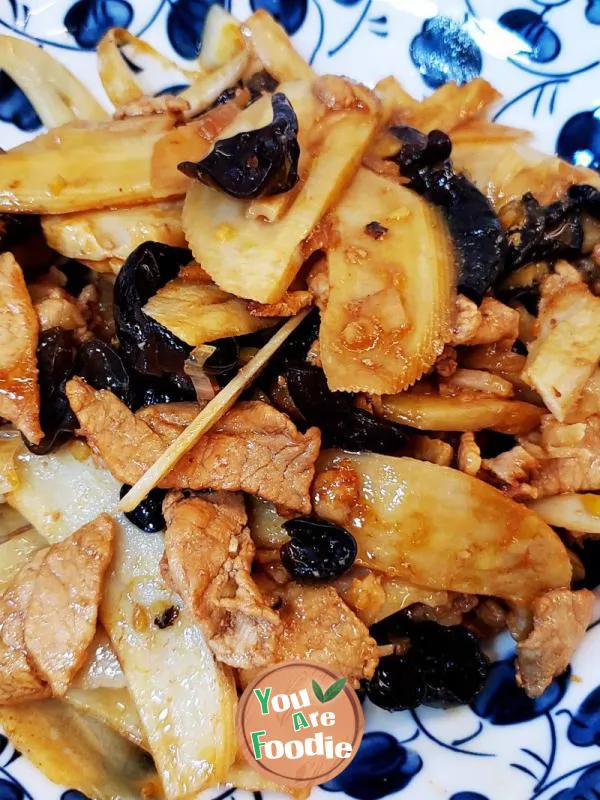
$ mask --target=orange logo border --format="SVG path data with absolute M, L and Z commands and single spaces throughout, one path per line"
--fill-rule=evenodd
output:
M 316 670 L 333 682 L 341 677 L 328 668 L 313 662 L 300 660 L 284 662 L 269 668 L 256 677 L 245 689 L 239 701 L 236 716 L 236 728 L 239 750 L 248 764 L 270 781 L 281 786 L 310 787 L 330 780 L 342 772 L 352 761 L 358 751 L 364 732 L 364 714 L 356 692 L 346 684 L 342 691 L 350 702 L 355 725 L 352 738 L 348 740 L 352 747 L 352 755 L 348 758 L 336 759 L 331 768 L 321 774 L 305 778 L 291 778 L 287 775 L 280 775 L 273 766 L 278 761 L 258 761 L 254 756 L 250 739 L 250 733 L 246 724 L 247 709 L 251 698 L 255 698 L 254 689 L 259 688 L 269 681 L 271 676 L 294 667 Z

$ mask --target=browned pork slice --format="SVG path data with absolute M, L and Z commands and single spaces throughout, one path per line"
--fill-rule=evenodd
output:
M 521 440 L 522 445 L 538 463 L 530 483 L 536 492 L 529 496 L 540 498 L 570 492 L 594 491 L 600 488 L 600 416 L 591 416 L 583 422 L 568 424 L 560 423 L 549 414 L 542 418 L 541 432 L 533 433 Z
M 234 407 L 185 454 L 159 485 L 171 489 L 208 489 L 245 492 L 259 496 L 291 511 L 309 514 L 311 508 L 309 492 L 320 447 L 320 432 L 313 427 L 304 434 L 300 434 L 289 418 L 271 406 L 261 402 L 241 402 Z M 78 377 L 67 383 L 67 395 L 79 422 L 80 428 L 93 451 L 102 458 L 108 468 L 119 481 L 134 484 L 162 453 L 172 439 L 160 434 L 156 418 L 152 428 L 144 419 L 145 411 L 134 415 L 112 392 L 95 390 Z
M 576 406 L 587 383 L 597 369 L 600 358 L 600 338 L 597 334 L 600 323 L 600 298 L 593 295 L 575 268 L 564 262 L 558 262 L 555 273 L 546 278 L 542 284 L 537 337 L 530 345 L 523 377 L 539 394 L 547 407 L 561 423 Z
M 281 586 L 264 582 L 263 591 L 270 604 L 280 606 L 278 613 L 282 626 L 277 642 L 272 663 L 278 663 L 290 660 L 307 660 L 326 666 L 338 674 L 346 677 L 356 686 L 361 678 L 371 678 L 378 663 L 377 643 L 369 636 L 368 629 L 341 598 L 332 586 L 304 586 L 294 582 Z M 257 672 L 244 671 L 241 676 L 243 684 L 249 682 Z
M 37 552 L 15 578 L 0 600 L 0 703 L 12 703 L 65 694 L 69 684 L 85 660 L 86 652 L 96 632 L 98 609 L 101 600 L 105 574 L 112 557 L 115 523 L 109 515 L 102 514 L 63 541 Z
M 50 689 L 32 668 L 25 645 L 24 638 L 25 620 L 39 569 L 48 551 L 47 547 L 35 553 L 31 560 L 20 572 L 5 592 L 0 601 L 0 704 L 30 701 L 50 697 Z
M 303 290 L 294 290 L 285 292 L 280 301 L 270 304 L 262 304 L 250 300 L 247 307 L 251 315 L 258 317 L 284 317 L 293 316 L 309 306 L 313 303 L 313 296 L 311 292 Z
M 485 345 L 505 340 L 513 341 L 517 338 L 519 331 L 519 315 L 517 311 L 505 305 L 492 297 L 485 297 L 479 307 L 474 302 L 463 295 L 458 295 L 456 299 L 452 324 L 452 337 L 451 344 L 456 345 Z
M 220 492 L 191 496 L 172 491 L 165 499 L 163 509 L 167 525 L 165 536 L 165 555 L 168 568 L 166 577 L 200 624 L 217 659 L 236 668 L 259 667 L 271 661 L 280 624 L 277 614 L 267 605 L 250 574 L 255 550 L 248 528 L 243 498 L 240 494 Z
M 569 664 L 574 653 L 584 637 L 587 626 L 592 622 L 594 594 L 586 589 L 575 592 L 565 589 L 556 589 L 542 595 L 533 601 L 533 630 L 517 647 L 517 681 L 531 698 L 540 696 L 550 684 L 553 678 L 563 673 Z
M 136 417 L 144 422 L 168 444 L 172 443 L 182 431 L 186 427 L 194 420 L 205 403 L 190 402 L 160 403 L 144 407 L 138 410 Z
M 0 416 L 10 421 L 33 443 L 39 443 L 43 436 L 39 420 L 40 403 L 36 351 L 38 342 L 39 324 L 21 269 L 11 253 L 5 253 L 0 256 Z
M 523 446 L 517 445 L 511 449 L 492 458 L 481 460 L 481 470 L 478 477 L 501 489 L 509 497 L 516 500 L 523 500 L 537 498 L 538 490 L 532 486 L 531 482 L 539 466 L 538 461 Z
M 116 524 L 110 515 L 102 514 L 62 542 L 52 546 L 39 569 L 25 624 L 25 646 L 38 672 L 48 682 L 54 695 L 63 695 L 84 661 L 87 649 L 96 632 L 98 610 L 102 596 L 105 574 L 112 558 Z
M 40 331 L 46 331 L 58 327 L 63 329 L 76 331 L 80 330 L 85 331 L 86 321 L 76 299 L 65 290 L 60 287 L 44 287 L 44 293 L 36 292 L 33 296 L 35 300 L 35 309 L 38 319 Z

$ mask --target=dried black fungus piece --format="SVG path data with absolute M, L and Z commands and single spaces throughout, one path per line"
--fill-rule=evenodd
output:
M 378 240 L 385 236 L 389 229 L 387 228 L 377 221 L 373 221 L 368 223 L 365 227 L 365 233 L 373 239 Z
M 302 365 L 305 360 L 311 346 L 319 336 L 321 320 L 319 310 L 314 307 L 279 349 L 271 360 L 264 374 L 270 377 L 275 374 L 279 374 L 289 366 L 296 365 Z M 272 332 L 268 330 L 257 332 L 261 335 L 268 334 L 271 338 Z
M 38 375 L 41 402 L 40 423 L 45 436 L 36 446 L 23 437 L 23 441 L 31 452 L 37 455 L 45 455 L 71 435 L 77 426 L 77 420 L 70 407 L 65 391 L 66 381 L 72 376 L 77 357 L 77 348 L 73 332 L 58 328 L 53 328 L 43 332 L 40 336 L 37 351 Z
M 125 515 L 130 522 L 143 531 L 147 533 L 154 533 L 164 530 L 166 525 L 162 510 L 162 504 L 168 490 L 155 488 L 130 512 L 126 512 Z M 125 484 L 121 487 L 120 494 L 121 500 L 131 488 L 130 485 Z
M 286 192 L 294 187 L 298 179 L 298 162 L 300 151 L 297 139 L 298 121 L 292 106 L 284 94 L 278 92 L 272 96 L 273 120 L 265 127 L 251 131 L 240 133 L 228 139 L 218 140 L 209 154 L 200 162 L 181 162 L 177 168 L 188 176 L 227 193 L 235 198 L 246 199 Z
M 600 190 L 588 184 L 578 184 L 570 187 L 568 194 L 569 199 L 596 219 L 600 219 Z
M 580 254 L 584 235 L 579 204 L 569 199 L 555 202 L 547 206 L 542 206 L 531 193 L 526 193 L 521 200 L 523 210 L 524 220 L 522 225 L 508 230 L 508 266 L 515 268 L 534 261 L 576 258 Z
M 246 81 L 245 86 L 250 92 L 251 100 L 255 100 L 263 94 L 274 92 L 278 85 L 278 81 L 266 70 L 262 70 L 255 73 Z
M 27 214 L 18 214 L 0 213 L 0 252 L 5 252 L 14 248 L 18 245 L 22 244 L 34 236 L 42 235 L 40 220 L 38 216 Z
M 94 272 L 89 268 L 74 259 L 64 259 L 56 268 L 66 276 L 66 281 L 65 290 L 76 298 L 84 288 L 94 280 Z
M 297 409 L 301 413 L 307 424 L 317 426 L 322 433 L 324 447 L 339 447 L 353 451 L 368 451 L 390 455 L 397 453 L 407 444 L 407 437 L 402 426 L 379 418 L 354 406 L 352 395 L 341 392 L 331 392 L 328 387 L 326 377 L 322 370 L 306 364 L 290 367 L 283 373 L 289 395 Z
M 506 236 L 495 212 L 486 197 L 463 175 L 455 173 L 449 159 L 451 152 L 451 139 L 443 132 L 434 130 L 426 136 L 413 128 L 396 126 L 389 129 L 403 145 L 391 160 L 398 164 L 401 174 L 410 179 L 409 186 L 439 208 L 445 216 L 459 261 L 458 291 L 479 303 L 485 293 L 495 282 L 506 266 L 508 248 Z
M 596 219 L 600 219 L 600 191 L 594 187 L 585 184 L 571 186 L 565 198 L 545 206 L 541 205 L 531 193 L 526 193 L 521 200 L 523 219 L 522 223 L 508 230 L 509 245 L 508 264 L 511 269 L 533 262 L 545 260 L 553 261 L 559 258 L 574 260 L 580 257 L 585 235 L 582 215 L 583 211 Z
M 145 406 L 186 401 L 196 401 L 197 397 L 191 381 L 185 376 L 166 376 L 158 378 L 131 372 L 131 376 L 134 395 L 133 409 L 137 409 Z
M 46 454 L 67 439 L 78 426 L 76 417 L 71 410 L 65 390 L 67 381 L 75 375 L 79 376 L 96 389 L 110 390 L 131 408 L 133 397 L 129 376 L 117 350 L 101 340 L 91 339 L 80 345 L 76 340 L 72 331 L 56 328 L 41 333 L 37 352 L 41 405 L 40 423 L 45 436 L 38 446 L 25 441 L 28 448 L 37 455 Z
M 235 337 L 228 337 L 223 339 L 212 341 L 209 345 L 216 348 L 215 352 L 205 361 L 203 368 L 204 372 L 210 376 L 215 377 L 220 386 L 224 386 L 237 374 L 239 367 L 239 363 L 240 347 Z
M 372 702 L 381 707 L 391 711 L 413 708 L 422 703 L 429 706 L 445 708 L 470 703 L 483 687 L 489 671 L 489 661 L 481 651 L 474 635 L 461 626 L 446 627 L 434 622 L 412 622 L 401 611 L 372 627 L 371 634 L 379 644 L 400 644 L 399 653 L 381 659 L 373 677 L 367 684 L 367 695 Z
M 154 618 L 154 624 L 160 629 L 164 629 L 169 627 L 174 624 L 179 615 L 180 611 L 179 607 L 175 606 L 170 606 L 163 611 Z
M 121 349 L 121 355 L 128 369 L 140 374 L 159 377 L 172 374 L 183 375 L 184 362 L 192 349 L 166 328 L 145 314 L 142 309 L 148 300 L 169 281 L 176 277 L 181 267 L 190 261 L 191 256 L 188 250 L 154 242 L 145 242 L 136 248 L 126 260 L 117 277 L 114 288 L 114 310 L 115 326 Z
M 133 393 L 130 378 L 119 354 L 112 346 L 98 339 L 86 340 L 81 346 L 74 373 L 83 378 L 92 386 L 97 389 L 106 389 L 111 391 L 123 402 L 131 408 L 133 404 Z
M 283 545 L 280 552 L 281 561 L 294 578 L 301 580 L 331 580 L 347 572 L 353 564 L 357 555 L 357 543 L 351 533 L 338 525 L 317 519 L 303 517 L 289 520 L 282 525 L 291 538 Z
M 485 430 L 478 434 L 478 443 L 481 452 L 481 456 L 486 459 L 490 459 L 510 450 L 518 444 L 516 437 L 512 435 L 489 430 Z
M 533 315 L 537 316 L 540 297 L 540 288 L 543 281 L 550 273 L 550 268 L 546 262 L 534 262 L 518 268 L 503 278 L 495 288 L 496 297 L 506 303 L 517 300 Z

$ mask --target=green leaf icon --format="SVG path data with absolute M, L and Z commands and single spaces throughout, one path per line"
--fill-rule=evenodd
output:
M 336 681 L 325 691 L 324 696 L 324 702 L 328 702 L 334 699 L 343 689 L 347 681 L 347 678 L 341 678 Z
M 316 698 L 322 703 L 326 703 L 334 699 L 343 689 L 347 681 L 347 678 L 340 678 L 328 687 L 325 693 L 316 681 L 317 680 L 312 680 L 312 687 Z
M 312 688 L 316 698 L 322 703 L 326 702 L 324 694 L 320 686 L 314 678 L 312 681 Z

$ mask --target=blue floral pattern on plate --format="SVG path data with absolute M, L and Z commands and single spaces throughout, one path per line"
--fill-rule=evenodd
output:
M 241 18 L 262 7 L 274 15 L 294 38 L 297 46 L 318 71 L 338 72 L 372 83 L 391 71 L 417 97 L 452 80 L 461 84 L 479 75 L 488 78 L 505 96 L 494 118 L 533 130 L 537 146 L 582 165 L 600 169 L 600 104 L 598 100 L 600 0 L 414 0 L 408 3 L 385 0 L 219 0 Z M 572 671 L 556 680 L 542 697 L 531 701 L 515 686 L 511 652 L 502 641 L 487 686 L 471 707 L 447 712 L 425 709 L 393 715 L 365 704 L 367 731 L 357 757 L 345 772 L 322 787 L 321 800 L 333 800 L 331 794 L 369 800 L 395 795 L 405 800 L 423 800 L 432 796 L 460 800 L 594 800 L 600 796 L 600 686 L 595 666 L 600 652 L 600 629 L 594 626 L 574 662 Z M 0 27 L 57 52 L 92 88 L 99 87 L 93 50 L 108 27 L 119 26 L 150 39 L 155 46 L 188 66 L 200 48 L 209 0 L 0 0 Z M 86 800 L 80 792 L 51 786 L 0 734 L 0 800 Z M 0 71 L 0 145 L 7 147 L 23 142 L 42 128 L 38 116 L 17 84 Z M 219 794 L 220 799 L 244 794 L 231 789 Z M 587 548 L 593 556 L 600 545 L 593 543 Z
M 64 25 L 81 49 L 95 49 L 100 40 L 107 30 L 113 27 L 127 28 L 133 19 L 133 10 L 128 0 L 78 0 L 69 9 L 64 18 Z
M 192 59 L 197 56 L 202 42 L 202 33 L 205 21 L 211 2 L 206 0 L 173 0 L 167 15 L 167 34 L 172 47 L 179 56 L 186 59 Z

